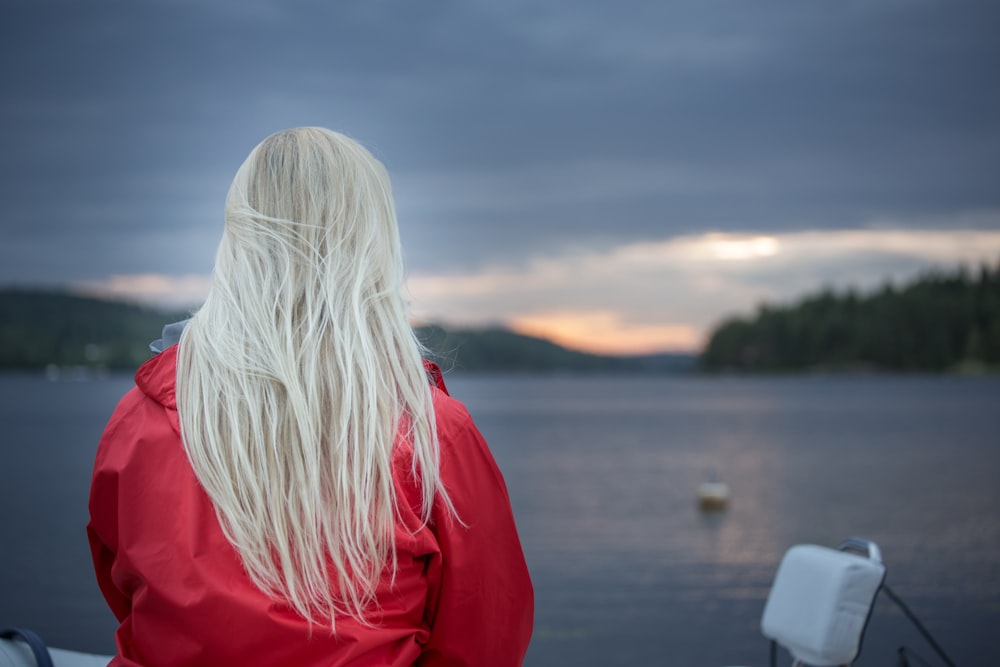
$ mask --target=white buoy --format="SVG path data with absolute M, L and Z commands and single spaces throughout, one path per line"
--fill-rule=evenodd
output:
M 730 490 L 728 485 L 723 482 L 711 481 L 700 484 L 697 491 L 697 500 L 700 511 L 719 511 L 724 509 L 728 506 L 730 497 Z

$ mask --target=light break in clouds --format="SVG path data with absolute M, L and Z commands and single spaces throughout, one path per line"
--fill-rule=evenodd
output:
M 711 328 L 725 316 L 750 315 L 757 303 L 791 303 L 804 295 L 825 288 L 871 290 L 889 281 L 898 284 L 912 279 L 930 266 L 950 268 L 960 265 L 994 264 L 1000 257 L 1000 231 L 981 230 L 931 231 L 873 230 L 791 232 L 771 235 L 713 233 L 678 237 L 660 242 L 629 243 L 606 250 L 539 256 L 521 264 L 495 265 L 469 272 L 421 272 L 411 275 L 408 284 L 416 320 L 463 326 L 505 324 L 523 333 L 545 337 L 571 348 L 614 354 L 699 350 Z M 210 281 L 209 276 L 114 276 L 106 281 L 77 285 L 88 292 L 178 307 L 194 304 L 204 297 Z

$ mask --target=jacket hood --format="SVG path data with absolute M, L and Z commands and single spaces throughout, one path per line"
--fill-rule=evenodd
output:
M 176 359 L 178 347 L 176 344 L 169 347 L 140 366 L 135 376 L 136 385 L 144 394 L 169 410 L 176 411 Z

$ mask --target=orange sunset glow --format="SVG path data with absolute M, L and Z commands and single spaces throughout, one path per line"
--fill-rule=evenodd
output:
M 622 321 L 618 314 L 611 312 L 555 312 L 551 314 L 514 317 L 510 324 L 511 328 L 518 333 L 547 339 L 567 348 L 602 354 L 625 355 L 664 352 L 696 352 L 703 343 L 701 332 L 689 325 L 660 324 L 656 325 L 630 325 Z

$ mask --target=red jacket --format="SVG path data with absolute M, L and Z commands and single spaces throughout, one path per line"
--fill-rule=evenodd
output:
M 435 367 L 433 396 L 441 451 L 441 477 L 465 527 L 436 505 L 430 526 L 419 527 L 420 491 L 409 478 L 409 460 L 402 445 L 396 457 L 396 487 L 406 526 L 396 527 L 398 569 L 394 584 L 386 577 L 379 589 L 380 618 L 373 628 L 349 618 L 337 619 L 336 635 L 306 622 L 282 603 L 268 598 L 246 577 L 240 559 L 221 531 L 212 503 L 194 475 L 181 442 L 175 397 L 176 345 L 145 363 L 136 374 L 136 386 L 122 399 L 106 427 L 99 446 L 91 488 L 89 535 L 98 583 L 120 625 L 115 636 L 118 650 L 112 666 L 204 666 L 359 667 L 445 666 L 498 667 L 521 665 L 532 632 L 533 592 L 503 479 L 484 441 L 462 404 L 449 397 Z

